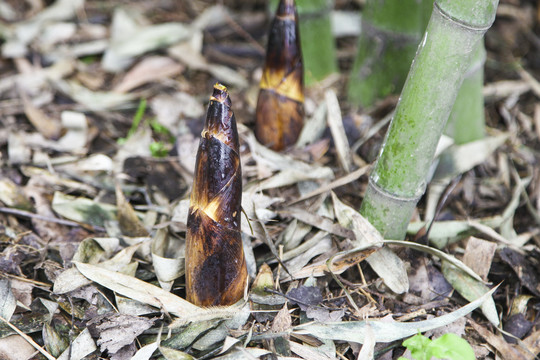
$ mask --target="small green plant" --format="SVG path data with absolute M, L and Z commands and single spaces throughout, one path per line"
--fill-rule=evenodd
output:
M 473 350 L 468 342 L 459 336 L 453 333 L 447 333 L 433 340 L 430 339 L 420 334 L 418 334 L 410 338 L 403 342 L 403 346 L 410 350 L 414 360 L 429 360 L 433 357 L 438 359 L 459 360 L 474 360 L 475 356 Z M 399 360 L 409 360 L 403 357 L 400 357 Z
M 153 141 L 150 145 L 150 151 L 153 157 L 166 157 L 175 141 L 174 137 L 167 128 L 154 119 L 149 119 L 144 122 L 149 125 L 155 134 L 160 137 L 165 137 L 167 141 Z M 147 108 L 147 102 L 145 99 L 141 99 L 130 128 L 125 138 L 123 137 L 117 140 L 118 144 L 122 145 L 136 132 L 142 120 Z

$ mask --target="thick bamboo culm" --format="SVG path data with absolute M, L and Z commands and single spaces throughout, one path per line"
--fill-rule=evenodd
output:
M 360 211 L 387 239 L 403 239 L 416 204 L 425 189 L 428 172 L 433 160 L 434 153 L 473 54 L 484 34 L 494 21 L 498 0 L 436 0 L 429 24 L 408 76 L 377 162 L 370 176 L 369 184 Z
M 208 108 L 206 122 L 201 138 L 197 155 L 195 174 L 187 223 L 186 248 L 186 291 L 188 301 L 200 306 L 230 305 L 240 300 L 243 296 L 247 275 L 246 264 L 243 251 L 240 227 L 242 184 L 239 144 L 236 122 L 227 90 L 223 85 L 216 84 Z
M 303 67 L 298 28 L 298 17 L 296 12 L 294 0 L 281 0 L 278 6 L 275 17 L 272 23 L 268 41 L 266 61 L 260 85 L 260 89 L 256 111 L 255 135 L 258 141 L 273 150 L 280 151 L 295 144 L 302 128 L 304 115 L 304 103 Z

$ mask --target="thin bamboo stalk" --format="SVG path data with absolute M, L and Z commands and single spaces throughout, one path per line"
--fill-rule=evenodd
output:
M 410 71 L 376 165 L 370 177 L 369 185 L 361 207 L 361 213 L 370 220 L 385 238 L 400 239 L 404 238 L 407 226 L 417 202 L 425 189 L 427 175 L 440 137 L 477 44 L 494 21 L 498 0 L 438 0 L 435 4 L 429 24 Z

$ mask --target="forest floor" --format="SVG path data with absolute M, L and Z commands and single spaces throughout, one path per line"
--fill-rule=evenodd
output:
M 427 237 L 421 235 L 437 201 L 433 183 L 415 211 L 406 240 L 430 245 L 428 250 L 400 244 L 388 245 L 407 269 L 409 290 L 402 294 L 393 293 L 354 248 L 357 227 L 365 226 L 351 209 L 359 209 L 370 171 L 388 126 L 379 126 L 395 107 L 398 95 L 390 96 L 369 109 L 360 109 L 346 100 L 346 85 L 359 41 L 353 23 L 349 35 L 337 37 L 338 73 L 306 89 L 306 118 L 313 119 L 329 94 L 336 93 L 349 144 L 340 143 L 329 130 L 306 138 L 306 145 L 280 154 L 269 151 L 255 142 L 252 132 L 258 87 L 264 61 L 269 19 L 265 1 L 223 0 L 219 6 L 208 0 L 85 0 L 9 0 L 0 2 L 0 271 L 0 359 L 190 359 L 273 359 L 280 358 L 331 359 L 383 359 L 412 358 L 401 342 L 419 331 L 434 339 L 448 332 L 468 340 L 478 359 L 534 359 L 540 352 L 540 28 L 540 2 L 529 0 L 501 0 L 494 25 L 486 34 L 485 105 L 487 136 L 474 150 L 477 160 L 453 183 Z M 239 128 L 244 189 L 242 226 L 250 283 L 247 303 L 230 308 L 202 309 L 184 301 L 184 239 L 196 151 L 212 86 L 217 82 L 227 84 Z M 350 174 L 342 169 L 336 151 L 336 144 L 353 150 Z M 363 1 L 335 0 L 335 9 L 355 15 L 362 9 Z M 499 286 L 483 307 L 472 312 L 466 305 L 494 286 Z M 462 269 L 472 268 L 477 274 L 477 280 L 444 264 L 454 260 Z

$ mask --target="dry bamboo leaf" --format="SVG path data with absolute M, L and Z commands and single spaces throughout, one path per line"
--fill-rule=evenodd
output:
M 121 230 L 123 235 L 131 237 L 145 237 L 149 235 L 148 231 L 146 229 L 133 208 L 126 199 L 119 184 L 117 184 L 115 188 L 116 199 L 117 207 L 117 216 L 119 224 Z
M 510 344 L 504 340 L 502 336 L 494 334 L 489 330 L 473 321 L 470 321 L 471 325 L 486 342 L 492 346 L 502 355 L 504 359 L 520 360 L 524 360 L 531 359 L 531 354 L 525 354 L 519 351 Z
M 445 151 L 442 154 L 433 180 L 451 179 L 460 174 L 465 172 L 482 163 L 500 146 L 508 139 L 509 135 L 507 134 L 486 138 L 461 145 L 456 145 L 452 146 Z
M 324 276 L 331 272 L 335 274 L 340 274 L 351 267 L 359 263 L 374 253 L 377 250 L 366 246 L 357 248 L 351 250 L 330 255 L 325 259 L 316 262 L 316 263 L 306 266 L 298 271 L 292 272 L 292 276 L 286 275 L 280 279 L 282 281 L 289 281 L 295 279 L 299 279 L 311 277 L 317 277 Z
M 320 139 L 327 127 L 327 107 L 325 102 L 322 102 L 317 108 L 311 118 L 307 119 L 303 127 L 296 144 L 297 147 L 302 147 L 308 144 L 311 144 L 315 142 Z
M 121 93 L 128 92 L 133 89 L 150 82 L 156 81 L 176 75 L 183 71 L 184 67 L 168 57 L 160 56 L 152 56 L 143 59 L 142 61 L 133 67 L 113 89 L 113 91 Z
M 394 292 L 398 294 L 404 293 L 408 291 L 409 285 L 407 274 L 403 261 L 393 252 L 388 247 L 383 247 L 372 254 L 366 259 L 375 272 L 382 278 L 387 286 Z M 350 207 L 342 203 L 332 191 L 332 196 L 336 217 L 342 226 L 353 231 L 357 246 L 376 245 L 380 246 L 383 240 L 382 236 L 373 225 L 359 213 Z
M 8 148 L 7 150 L 9 163 L 13 165 L 14 164 L 22 164 L 29 163 L 31 158 L 31 149 L 26 140 L 24 133 L 16 132 L 10 132 L 8 136 Z
M 194 360 L 196 359 L 192 356 L 184 352 L 174 349 L 166 347 L 160 346 L 159 349 L 161 353 L 166 360 Z
M 155 235 L 153 236 L 151 249 L 152 255 L 152 262 L 156 275 L 160 282 L 171 282 L 185 273 L 185 242 L 176 239 L 169 236 L 167 229 L 163 228 L 156 231 Z
M 375 337 L 373 331 L 369 325 L 369 323 L 366 327 L 366 332 L 364 340 L 364 342 L 362 345 L 361 351 L 359 352 L 357 360 L 370 360 L 374 359 L 374 348 L 376 344 Z
M 299 220 L 305 223 L 325 231 L 345 238 L 354 239 L 355 237 L 354 233 L 350 230 L 345 228 L 339 224 L 334 223 L 333 221 L 326 217 L 320 216 L 309 212 L 303 209 L 297 208 L 290 208 L 287 210 L 281 211 L 280 214 L 286 216 L 290 216 Z
M 12 335 L 0 339 L 0 358 L 4 360 L 14 360 L 29 359 L 34 358 L 36 351 L 34 347 L 25 339 L 19 335 Z
M 327 120 L 334 142 L 339 161 L 342 167 L 347 173 L 350 172 L 352 161 L 351 151 L 343 124 L 340 108 L 336 93 L 330 89 L 325 92 L 325 99 L 327 106 Z
M 98 349 L 89 331 L 86 327 L 75 339 L 68 348 L 61 355 L 57 360 L 81 360 L 96 350 Z
M 144 27 L 136 24 L 130 12 L 118 7 L 113 14 L 111 41 L 103 57 L 102 62 L 103 69 L 112 72 L 118 72 L 124 70 L 133 62 L 135 58 L 147 52 L 169 46 L 180 41 L 187 39 L 191 36 L 194 30 L 190 26 L 180 23 L 166 23 L 148 26 Z
M 111 290 L 133 299 L 164 310 L 188 321 L 191 315 L 196 313 L 200 308 L 179 297 L 168 292 L 160 288 L 133 277 L 105 269 L 99 266 L 74 262 L 77 268 L 84 276 L 97 283 Z
M 84 7 L 85 0 L 57 0 L 51 5 L 39 12 L 34 17 L 23 22 L 19 22 L 9 34 L 11 35 L 2 47 L 2 56 L 11 58 L 24 57 L 27 51 L 27 45 L 35 39 L 47 25 L 56 22 L 73 18 Z
M 0 316 L 7 321 L 10 320 L 15 310 L 17 303 L 17 301 L 13 293 L 11 288 L 11 284 L 9 279 L 0 279 Z
M 116 218 L 116 206 L 108 204 L 99 203 L 87 198 L 70 196 L 59 192 L 55 192 L 52 203 L 52 209 L 58 214 L 68 219 L 79 222 L 103 227 L 106 221 L 112 220 Z
M 469 220 L 456 220 L 454 221 L 435 221 L 431 227 L 431 230 L 429 234 L 429 239 L 432 244 L 438 248 L 441 249 L 452 243 L 454 243 L 476 232 L 476 226 L 472 225 Z M 491 228 L 499 227 L 503 221 L 502 217 L 497 215 L 497 216 L 479 219 L 475 222 Z M 415 234 L 427 225 L 426 222 L 419 221 L 421 222 L 410 222 L 407 231 L 410 234 Z
M 99 336 L 97 343 L 102 352 L 108 351 L 109 354 L 114 354 L 121 350 L 121 348 L 130 344 L 134 341 L 136 337 L 152 326 L 155 320 L 126 314 L 114 314 L 108 313 L 92 318 L 87 324 L 88 326 L 95 329 Z
M 131 359 L 132 360 L 148 360 L 152 357 L 153 353 L 157 350 L 159 346 L 159 342 L 154 342 L 149 344 L 148 344 L 140 348 Z
M 255 133 L 258 141 L 276 151 L 281 151 L 295 144 L 302 128 L 304 113 L 303 64 L 300 43 L 297 12 L 293 0 L 281 0 L 277 8 L 275 17 L 270 27 L 265 65 L 260 85 L 260 90 L 256 110 Z
M 407 247 L 430 254 L 434 255 L 447 262 L 453 265 L 467 274 L 477 281 L 482 282 L 481 277 L 470 268 L 462 262 L 457 259 L 453 256 L 437 249 L 424 245 L 412 242 L 407 241 L 391 240 L 384 240 L 383 242 L 386 244 L 397 245 Z
M 364 343 L 366 340 L 367 327 L 370 326 L 375 336 L 375 342 L 389 342 L 402 339 L 423 332 L 445 326 L 466 315 L 478 307 L 494 293 L 496 287 L 474 301 L 452 312 L 432 319 L 414 322 L 409 322 L 405 323 L 392 321 L 392 322 L 381 320 L 353 321 L 321 324 L 317 323 L 310 323 L 299 325 L 293 328 L 293 334 L 310 335 L 323 339 L 329 339 L 360 343 Z
M 61 114 L 61 119 L 62 125 L 67 131 L 57 142 L 54 147 L 57 151 L 63 151 L 72 152 L 78 154 L 82 154 L 86 153 L 86 149 L 88 138 L 88 126 L 86 116 L 82 113 L 71 111 L 63 111 Z
M 24 110 L 26 115 L 28 119 L 36 129 L 39 132 L 45 137 L 49 139 L 58 139 L 62 131 L 62 127 L 59 121 L 46 115 L 44 111 L 34 106 L 26 94 L 22 90 L 19 93 L 23 102 Z
M 227 90 L 223 85 L 216 84 L 209 105 L 206 121 L 198 151 L 193 188 L 191 195 L 186 237 L 186 289 L 187 299 L 193 303 L 202 306 L 230 305 L 235 303 L 242 298 L 246 284 L 247 271 L 240 230 L 242 183 L 238 136 L 236 122 Z
M 360 177 L 365 174 L 371 169 L 370 165 L 360 168 L 340 178 L 335 180 L 330 183 L 320 186 L 316 190 L 312 191 L 307 194 L 303 195 L 299 198 L 290 202 L 289 201 L 289 205 L 305 200 L 314 196 L 319 195 L 332 190 L 338 187 L 343 186 L 356 180 Z
M 193 41 L 190 43 L 182 43 L 173 47 L 168 50 L 169 55 L 187 65 L 190 69 L 205 71 L 209 73 L 215 78 L 222 83 L 226 83 L 241 89 L 248 87 L 248 82 L 243 74 L 223 65 L 207 62 L 206 58 L 201 53 L 201 49 L 192 45 Z M 200 37 L 202 43 L 202 32 L 195 32 L 192 38 Z
M 468 266 L 485 281 L 487 281 L 487 276 L 489 272 L 497 246 L 495 243 L 474 237 L 470 237 L 467 242 L 463 262 Z
M 488 287 L 478 280 L 473 278 L 447 261 L 442 261 L 442 272 L 447 281 L 466 299 L 470 301 L 490 292 Z M 493 325 L 498 326 L 499 324 L 499 316 L 494 301 L 490 296 L 481 306 L 482 311 L 485 316 Z
M 6 177 L 1 179 L 0 180 L 0 201 L 8 207 L 20 209 L 29 211 L 33 211 L 34 207 L 32 203 L 26 196 L 22 190 L 22 188 Z
M 61 80 L 56 80 L 53 85 L 59 90 L 80 104 L 85 109 L 92 111 L 104 111 L 114 109 L 118 109 L 130 105 L 135 98 L 134 94 L 125 94 L 103 91 L 91 91 L 77 82 L 72 80 L 67 81 Z

